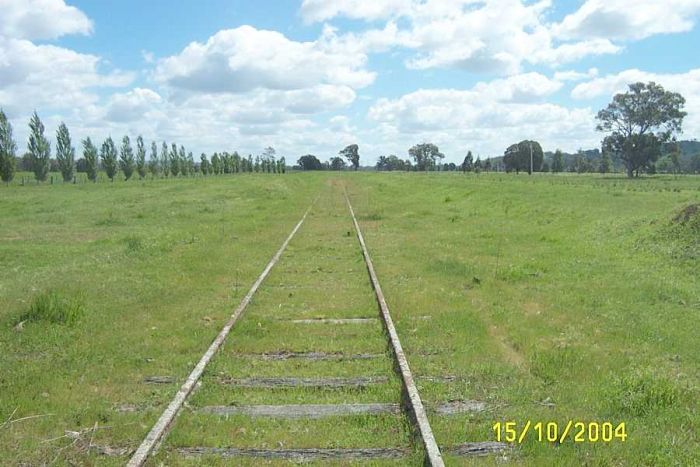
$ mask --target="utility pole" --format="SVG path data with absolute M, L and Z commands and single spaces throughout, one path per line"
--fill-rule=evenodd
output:
M 533 171 L 533 154 L 532 143 L 530 140 L 529 144 L 530 150 L 530 171 L 529 175 L 532 175 Z

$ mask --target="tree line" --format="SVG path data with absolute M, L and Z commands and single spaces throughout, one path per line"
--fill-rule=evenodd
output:
M 118 146 L 110 135 L 99 147 L 88 137 L 81 141 L 82 157 L 76 161 L 76 153 L 68 127 L 61 121 L 56 133 L 55 158 L 51 159 L 51 145 L 45 134 L 45 127 L 35 111 L 29 122 L 30 132 L 27 145 L 28 151 L 22 158 L 17 157 L 17 146 L 13 136 L 12 126 L 4 112 L 0 108 L 0 178 L 7 183 L 12 181 L 18 167 L 22 170 L 33 172 L 35 179 L 39 182 L 47 182 L 50 172 L 60 172 L 64 182 L 75 182 L 76 172 L 86 173 L 88 180 L 96 182 L 100 171 L 104 171 L 108 179 L 112 181 L 121 173 L 125 181 L 135 176 L 141 179 L 148 177 L 185 177 L 197 174 L 205 175 L 232 174 L 242 172 L 287 173 L 285 157 L 277 158 L 275 148 L 267 147 L 261 155 L 244 157 L 235 152 L 214 153 L 210 158 L 203 152 L 196 162 L 192 151 L 187 152 L 184 146 L 163 141 L 159 148 L 154 140 L 148 149 L 142 136 L 136 137 L 135 148 L 129 136 L 124 136 Z

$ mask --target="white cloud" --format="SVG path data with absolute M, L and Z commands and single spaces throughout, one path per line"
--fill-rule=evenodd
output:
M 235 29 L 219 31 L 205 43 L 192 42 L 180 54 L 160 60 L 155 75 L 157 81 L 175 88 L 194 92 L 217 93 L 241 93 L 260 88 L 276 90 L 290 90 L 310 88 L 320 84 L 327 84 L 357 88 L 367 86 L 373 82 L 375 75 L 365 69 L 367 57 L 364 53 L 340 50 L 325 38 L 333 38 L 330 30 L 314 42 L 298 42 L 287 39 L 283 34 L 275 31 L 259 30 L 249 26 L 242 26 Z
M 621 47 L 604 38 L 593 38 L 569 41 L 554 36 L 552 32 L 554 26 L 546 21 L 551 5 L 550 0 L 543 0 L 532 3 L 519 0 L 461 0 L 389 1 L 357 2 L 349 0 L 331 0 L 327 1 L 305 0 L 300 13 L 308 20 L 325 20 L 340 16 L 369 20 L 391 18 L 383 30 L 371 29 L 358 34 L 349 32 L 346 42 L 354 43 L 358 50 L 373 51 L 396 47 L 408 48 L 416 53 L 406 61 L 406 67 L 420 70 L 434 68 L 460 68 L 468 71 L 507 74 L 518 74 L 524 64 L 545 64 L 554 66 L 579 60 L 585 57 L 619 52 Z
M 157 104 L 161 102 L 161 96 L 153 90 L 138 87 L 125 93 L 117 93 L 112 95 L 108 104 L 106 116 L 108 120 L 119 122 L 127 122 L 137 120 L 143 118 Z
M 92 23 L 84 13 L 75 7 L 69 6 L 62 0 L 0 0 L 0 35 L 17 39 L 37 40 L 42 39 L 54 39 L 67 34 L 90 34 L 93 28 Z
M 626 39 L 642 39 L 656 34 L 685 32 L 691 30 L 694 25 L 695 18 L 700 12 L 700 1 L 696 0 L 638 0 L 632 3 L 627 0 L 587 0 L 578 10 L 564 18 L 562 22 L 554 27 L 554 33 L 559 37 L 568 39 L 587 38 Z
M 107 74 L 99 73 L 100 58 L 93 55 L 79 53 L 69 49 L 48 45 L 37 45 L 27 40 L 10 39 L 0 36 L 0 101 L 2 105 L 14 112 L 36 108 L 41 109 L 70 108 L 76 109 L 94 103 L 98 98 L 93 89 L 99 87 L 116 87 L 128 85 L 133 80 L 133 75 L 117 71 Z
M 423 140 L 433 141 L 452 156 L 465 152 L 468 148 L 489 155 L 500 155 L 509 144 L 528 138 L 533 138 L 542 142 L 546 150 L 558 147 L 571 150 L 597 144 L 598 138 L 594 131 L 595 125 L 593 112 L 588 108 L 568 108 L 554 104 L 518 98 L 519 92 L 530 93 L 533 98 L 540 97 L 530 85 L 547 77 L 524 76 L 510 82 L 481 83 L 468 90 L 444 89 L 421 90 L 407 94 L 397 99 L 380 99 L 370 109 L 368 117 L 379 125 L 379 131 L 390 141 L 399 141 L 408 146 Z M 498 97 L 496 90 L 512 88 L 510 99 Z M 559 86 L 551 81 L 549 91 L 554 92 Z M 402 148 L 387 148 L 386 151 L 406 151 Z
M 573 70 L 556 72 L 554 75 L 554 80 L 564 82 L 569 81 L 573 82 L 578 81 L 584 80 L 584 79 L 597 77 L 599 72 L 597 68 L 591 68 L 586 72 L 578 72 Z
M 345 16 L 357 19 L 374 20 L 390 18 L 411 8 L 412 0 L 326 0 L 304 0 L 301 7 L 301 12 L 302 16 L 306 22 L 311 22 L 324 21 L 337 16 Z

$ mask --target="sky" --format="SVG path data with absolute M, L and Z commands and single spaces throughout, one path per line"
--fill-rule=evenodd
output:
M 327 160 L 348 144 L 359 144 L 362 165 L 372 165 L 379 156 L 394 154 L 406 159 L 408 148 L 420 142 L 436 143 L 448 162 L 460 162 L 468 150 L 483 157 L 502 155 L 507 146 L 524 139 L 538 139 L 546 152 L 559 148 L 567 152 L 598 147 L 603 135 L 595 131 L 595 114 L 634 81 L 655 81 L 687 98 L 683 139 L 700 137 L 700 30 L 700 0 L 585 0 L 581 1 L 461 0 L 203 0 L 199 1 L 157 0 L 0 0 L 0 105 L 12 123 L 20 151 L 25 151 L 30 114 L 37 111 L 54 146 L 56 129 L 62 120 L 69 127 L 79 156 L 81 140 L 89 136 L 99 144 L 104 138 L 142 135 L 145 139 L 180 143 L 196 154 L 226 151 L 257 155 L 270 145 L 291 163 L 306 153 Z

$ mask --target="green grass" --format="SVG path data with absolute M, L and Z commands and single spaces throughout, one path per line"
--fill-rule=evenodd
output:
M 200 406 L 235 404 L 397 402 L 401 394 L 379 323 L 340 325 L 290 323 L 292 319 L 370 317 L 379 315 L 342 193 L 346 185 L 421 394 L 428 405 L 456 399 L 478 399 L 488 403 L 487 412 L 447 416 L 428 414 L 440 446 L 495 439 L 490 427 L 497 421 L 626 421 L 629 436 L 626 442 L 550 445 L 529 440 L 503 458 L 465 460 L 446 455 L 447 464 L 590 465 L 691 465 L 699 463 L 698 414 L 700 343 L 696 336 L 700 299 L 697 217 L 674 221 L 683 208 L 700 202 L 700 180 L 696 177 L 658 177 L 633 180 L 616 177 L 563 175 L 317 173 L 80 184 L 0 187 L 0 464 L 123 464 L 125 458 L 99 457 L 64 435 L 66 430 L 82 431 L 98 445 L 136 447 L 312 199 L 321 194 L 313 211 L 212 363 L 155 461 L 171 465 L 196 465 L 171 451 L 175 446 L 294 447 L 404 447 L 414 445 L 404 416 L 340 417 L 311 421 L 254 419 L 242 416 L 221 418 L 194 412 Z M 387 383 L 362 389 L 235 389 L 218 383 L 219 376 L 346 377 L 388 375 Z M 370 360 L 272 361 L 257 359 L 249 355 L 280 350 L 384 354 Z M 145 376 L 174 376 L 173 384 L 143 384 Z M 411 458 L 385 465 L 419 464 L 423 453 L 414 446 Z M 429 381 L 422 376 L 460 376 L 452 382 Z M 36 415 L 43 416 L 11 423 L 2 423 Z
M 550 445 L 529 440 L 510 457 L 513 462 L 531 465 L 690 465 L 700 462 L 698 431 L 698 394 L 700 347 L 696 331 L 700 306 L 700 284 L 698 280 L 697 231 L 692 222 L 673 222 L 680 210 L 700 200 L 700 179 L 694 177 L 629 180 L 614 177 L 473 175 L 449 174 L 376 174 L 352 179 L 351 194 L 376 267 L 414 373 L 421 375 L 454 374 L 464 379 L 453 383 L 418 382 L 423 397 L 427 402 L 455 398 L 484 399 L 492 409 L 483 415 L 446 417 L 429 415 L 440 445 L 495 439 L 490 427 L 497 421 L 565 421 L 569 420 L 627 422 L 629 437 L 625 443 Z M 430 320 L 415 320 L 419 315 L 433 315 Z M 456 464 L 471 462 L 450 458 Z

